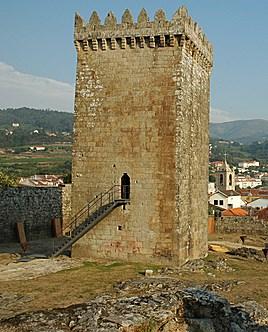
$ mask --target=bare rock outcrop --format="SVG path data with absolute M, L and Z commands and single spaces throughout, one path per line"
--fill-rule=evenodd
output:
M 197 288 L 190 288 L 182 289 L 182 284 L 171 279 L 162 279 L 146 278 L 141 281 L 136 281 L 125 283 L 118 287 L 117 296 L 105 295 L 99 296 L 89 302 L 78 305 L 74 305 L 67 308 L 24 313 L 14 317 L 0 321 L 0 330 L 4 332 L 94 332 L 114 332 L 118 331 L 125 332 L 173 332 L 177 331 L 202 332 L 239 332 L 243 331 L 252 332 L 261 332 L 268 331 L 268 311 L 253 301 L 238 305 L 232 305 L 225 299 L 203 289 Z M 133 296 L 133 292 L 137 294 L 139 289 L 144 291 L 142 295 L 138 294 Z

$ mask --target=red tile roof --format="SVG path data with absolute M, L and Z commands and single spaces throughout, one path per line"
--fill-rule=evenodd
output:
M 229 217 L 234 216 L 240 217 L 244 216 L 248 216 L 248 212 L 245 210 L 241 208 L 233 208 L 231 209 L 230 209 L 223 211 L 222 215 L 225 216 Z
M 239 189 L 241 190 L 237 190 L 240 192 L 241 196 L 245 196 L 262 197 L 267 197 L 268 195 L 268 190 L 266 189 Z
M 221 190 L 219 191 L 225 194 L 225 195 L 229 197 L 230 196 L 240 196 L 240 193 L 236 192 L 238 191 L 230 190 Z

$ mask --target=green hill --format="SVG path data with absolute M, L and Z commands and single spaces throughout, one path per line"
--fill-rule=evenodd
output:
M 30 145 L 51 144 L 58 142 L 72 142 L 73 114 L 69 113 L 63 112 L 25 108 L 19 108 L 17 109 L 8 109 L 0 110 L 0 148 L 12 148 Z
M 210 134 L 211 138 L 223 139 L 236 141 L 242 143 L 247 144 L 251 143 L 255 141 L 264 141 L 268 139 L 268 120 L 256 119 L 252 120 L 240 120 L 228 122 L 220 123 L 210 123 Z
M 73 114 L 71 113 L 54 111 L 48 110 L 43 110 L 33 109 L 22 107 L 24 108 L 10 109 L 0 109 L 0 129 L 7 129 L 12 128 L 12 123 L 18 123 L 22 129 L 35 130 L 41 129 L 53 132 L 72 132 L 73 124 Z

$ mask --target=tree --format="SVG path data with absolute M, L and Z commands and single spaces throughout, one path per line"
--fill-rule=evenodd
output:
M 215 184 L 216 180 L 216 179 L 214 175 L 210 174 L 209 177 L 209 182 L 214 182 Z
M 16 187 L 18 185 L 18 181 L 15 177 L 8 175 L 1 171 L 0 172 L 0 188 L 1 186 L 4 187 Z

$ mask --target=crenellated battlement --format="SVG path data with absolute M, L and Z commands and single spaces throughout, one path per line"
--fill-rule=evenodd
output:
M 151 48 L 183 46 L 195 56 L 199 56 L 209 68 L 212 66 L 212 56 L 213 51 L 212 46 L 196 22 L 193 21 L 185 7 L 181 7 L 175 13 L 171 21 L 167 20 L 165 13 L 162 9 L 158 10 L 155 14 L 154 21 L 150 21 L 149 17 L 145 9 L 141 10 L 136 23 L 128 8 L 125 11 L 119 24 L 115 16 L 111 11 L 107 14 L 103 25 L 97 13 L 94 10 L 87 24 L 78 13 L 75 17 L 75 31 L 74 38 L 77 51 L 104 51 L 109 49 L 114 50 L 118 48 L 122 49 L 131 48 L 142 48 L 147 47 Z

